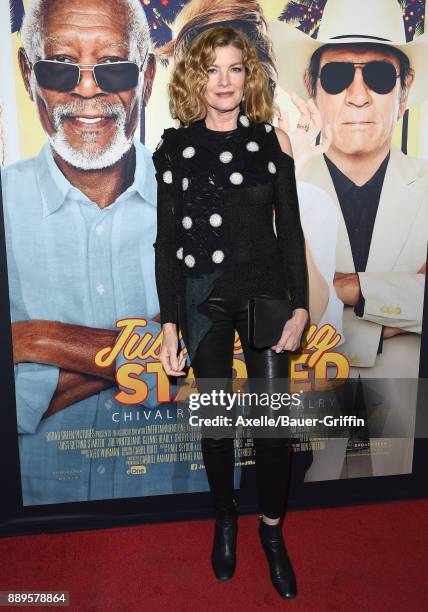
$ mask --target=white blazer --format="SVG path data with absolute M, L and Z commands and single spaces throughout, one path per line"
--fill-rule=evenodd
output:
M 357 317 L 352 307 L 345 307 L 343 324 L 346 342 L 339 348 L 348 358 L 352 366 L 370 368 L 382 361 L 388 365 L 385 372 L 379 370 L 376 375 L 390 377 L 395 375 L 390 369 L 396 363 L 396 370 L 402 377 L 417 376 L 419 365 L 420 337 L 422 322 L 425 275 L 416 273 L 426 261 L 428 234 L 428 161 L 410 157 L 403 154 L 398 149 L 392 148 L 379 203 L 365 273 L 359 273 L 361 290 L 366 302 L 363 317 Z M 336 253 L 336 272 L 355 272 L 350 243 L 345 223 L 330 174 L 323 158 L 319 157 L 308 163 L 300 178 L 321 188 L 330 195 L 339 212 L 339 222 Z M 382 355 L 376 355 L 382 330 L 382 325 L 402 328 L 411 333 L 383 340 Z M 410 366 L 403 369 L 403 359 Z M 397 347 L 400 352 L 406 351 L 400 355 L 396 354 Z M 368 376 L 367 370 L 360 374 Z M 375 376 L 375 370 L 368 375 Z

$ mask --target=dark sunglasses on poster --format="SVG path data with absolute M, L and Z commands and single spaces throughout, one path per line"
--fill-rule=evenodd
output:
M 394 65 L 387 61 L 382 60 L 380 61 L 371 61 L 366 63 L 338 62 L 330 62 L 325 64 L 318 75 L 320 79 L 321 85 L 326 92 L 332 95 L 336 95 L 342 92 L 353 82 L 357 68 L 361 68 L 364 82 L 371 91 L 380 94 L 385 94 L 389 93 L 394 89 L 397 78 L 401 75 L 396 73 L 396 69 Z
M 70 92 L 79 84 L 82 71 L 91 71 L 94 79 L 98 87 L 104 91 L 111 93 L 115 93 L 132 89 L 137 86 L 140 72 L 143 70 L 144 62 L 140 65 L 132 61 L 127 60 L 98 64 L 81 64 L 52 60 L 39 60 L 32 64 L 24 51 L 29 68 L 33 70 L 37 81 L 40 87 L 61 92 Z

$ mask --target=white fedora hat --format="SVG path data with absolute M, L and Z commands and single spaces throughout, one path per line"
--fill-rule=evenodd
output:
M 305 99 L 308 95 L 303 80 L 304 72 L 308 68 L 312 55 L 317 49 L 326 44 L 377 43 L 394 47 L 406 54 L 415 73 L 415 79 L 410 91 L 408 102 L 409 107 L 419 103 L 428 97 L 428 68 L 427 64 L 428 32 L 418 36 L 411 43 L 406 43 L 403 14 L 397 0 L 327 0 L 319 28 L 317 39 L 312 38 L 294 27 L 281 21 L 270 22 L 268 26 L 277 61 L 279 83 L 284 90 L 290 93 L 296 93 Z

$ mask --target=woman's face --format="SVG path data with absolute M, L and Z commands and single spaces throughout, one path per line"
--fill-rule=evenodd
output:
M 242 62 L 242 51 L 231 45 L 222 47 L 217 47 L 215 59 L 212 65 L 207 68 L 208 76 L 208 80 L 205 92 L 205 98 L 207 105 L 207 111 L 211 109 L 220 112 L 225 112 L 233 110 L 239 106 L 243 96 L 246 74 L 244 66 Z

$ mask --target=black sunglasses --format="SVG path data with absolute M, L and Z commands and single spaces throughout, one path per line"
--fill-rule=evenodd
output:
M 319 74 L 320 81 L 323 88 L 329 94 L 336 95 L 340 93 L 344 90 L 353 82 L 355 74 L 356 67 L 362 67 L 362 73 L 363 79 L 368 88 L 379 94 L 386 94 L 391 92 L 395 88 L 396 81 L 400 74 L 397 74 L 394 65 L 387 61 L 382 60 L 378 61 L 370 61 L 366 63 L 338 62 L 334 62 L 326 63 L 322 68 Z
M 143 68 L 144 62 L 139 66 L 137 63 L 127 60 L 101 64 L 79 64 L 53 60 L 39 60 L 32 64 L 26 55 L 26 59 L 30 69 L 33 69 L 37 82 L 40 87 L 61 92 L 68 92 L 73 90 L 77 86 L 80 81 L 82 71 L 92 71 L 94 80 L 99 88 L 107 92 L 115 93 L 132 89 L 137 86 L 139 75 Z

